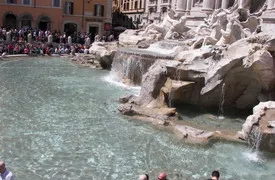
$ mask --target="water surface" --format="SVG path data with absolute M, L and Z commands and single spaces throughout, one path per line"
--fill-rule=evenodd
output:
M 115 179 L 126 180 L 132 180 L 137 179 L 138 175 L 144 173 L 149 173 L 152 180 L 162 171 L 167 172 L 170 180 L 191 179 L 205 179 L 214 170 L 220 170 L 223 179 L 247 179 L 251 180 L 264 179 L 273 179 L 275 175 L 275 155 L 264 153 L 252 153 L 248 147 L 240 144 L 218 142 L 207 146 L 189 145 L 176 138 L 174 134 L 164 129 L 155 127 L 149 124 L 124 117 L 117 112 L 118 99 L 121 95 L 132 92 L 128 89 L 113 85 L 103 80 L 110 72 L 90 69 L 74 65 L 69 60 L 54 58 L 50 59 L 43 58 L 39 59 L 17 60 L 0 63 L 0 159 L 4 160 L 11 171 L 21 180 L 63 179 L 68 180 L 111 180 Z

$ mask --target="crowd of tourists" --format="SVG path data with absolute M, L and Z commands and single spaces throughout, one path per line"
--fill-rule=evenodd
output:
M 92 40 L 89 40 L 93 37 L 95 41 L 111 41 L 115 40 L 114 34 L 107 34 L 102 36 L 98 35 L 94 37 L 87 33 L 76 32 L 69 37 L 69 34 L 56 31 L 42 30 L 30 29 L 32 28 L 11 29 L 7 30 L 9 29 L 2 27 L 0 29 L 0 57 L 8 54 L 19 54 L 38 55 L 42 55 L 49 54 L 47 55 L 58 54 L 68 54 L 72 52 L 79 53 L 88 53 L 88 49 Z M 51 39 L 49 43 L 49 41 L 49 35 Z M 70 43 L 68 41 L 70 37 Z M 88 38 L 89 42 L 87 43 Z

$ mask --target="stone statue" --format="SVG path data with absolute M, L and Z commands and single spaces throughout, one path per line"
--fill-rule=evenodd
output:
M 227 22 L 227 14 L 223 12 L 224 13 L 219 13 L 219 15 L 217 17 L 217 21 L 213 24 L 211 26 L 211 30 L 212 28 L 211 34 L 209 36 L 198 39 L 196 42 L 195 41 L 191 47 L 193 49 L 197 48 L 201 43 L 203 47 L 204 46 L 208 44 L 214 45 L 215 44 L 219 41 L 222 36 L 222 32 L 220 32 L 224 29 L 226 29 Z
M 221 33 L 222 35 L 219 40 L 216 44 L 216 45 L 220 45 L 219 46 L 231 44 L 236 41 L 236 40 L 233 34 L 233 25 L 234 21 L 233 23 L 234 20 L 233 19 L 229 19 L 229 21 L 226 27 L 226 30 L 221 29 Z
M 178 21 L 174 19 L 175 17 L 175 12 L 171 9 L 170 9 L 167 14 L 167 15 L 164 19 L 160 24 L 156 24 L 154 23 L 149 25 L 145 28 L 144 33 L 143 35 L 146 36 L 149 34 L 156 34 L 160 33 L 163 38 L 164 38 L 167 32 L 168 32 L 172 25 L 177 23 Z
M 100 41 L 100 37 L 99 34 L 97 34 L 94 39 L 95 42 L 99 42 Z
M 68 44 L 71 45 L 72 44 L 72 40 L 71 36 L 68 36 Z
M 172 40 L 174 36 L 175 38 L 175 34 L 178 34 L 178 38 L 180 35 L 181 34 L 188 31 L 189 30 L 190 30 L 189 28 L 184 25 L 186 25 L 187 17 L 183 16 L 182 16 L 179 21 L 175 22 L 170 28 L 166 34 L 164 38 L 165 39 L 171 39 L 172 37 Z
M 218 19 L 221 15 L 221 14 L 225 14 L 225 13 L 224 9 L 218 9 L 216 10 L 206 18 L 204 18 L 204 23 L 198 26 L 196 30 L 196 31 L 198 34 L 200 30 L 205 27 L 207 28 L 211 28 L 212 25 L 216 23 Z

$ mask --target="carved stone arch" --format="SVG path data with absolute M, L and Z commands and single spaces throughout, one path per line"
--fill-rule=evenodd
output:
M 20 27 L 30 27 L 30 29 L 33 25 L 32 23 L 33 21 L 33 16 L 29 13 L 24 13 L 20 15 L 19 19 L 20 23 Z
M 47 30 L 51 29 L 51 20 L 49 16 L 43 14 L 39 16 L 37 21 L 38 23 L 37 27 L 39 27 L 37 28 L 43 30 Z
M 18 18 L 16 14 L 11 11 L 7 11 L 9 12 L 4 13 L 3 18 L 3 26 L 7 28 L 8 29 L 14 29 L 18 27 Z
M 80 27 L 79 24 L 73 21 L 65 21 L 63 24 L 63 30 L 66 34 L 68 36 L 72 36 L 70 37 L 74 38 L 79 30 Z

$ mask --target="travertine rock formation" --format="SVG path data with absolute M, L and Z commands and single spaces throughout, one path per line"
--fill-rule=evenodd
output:
M 237 136 L 242 139 L 247 140 L 252 145 L 256 148 L 273 152 L 275 152 L 275 123 L 274 119 L 275 113 L 275 102 L 273 101 L 269 101 L 267 102 L 262 102 L 253 108 L 253 114 L 247 117 L 246 121 L 243 125 L 242 130 L 238 132 Z
M 260 17 L 266 9 L 267 4 L 260 3 L 256 6 L 248 1 L 239 0 L 229 9 L 219 9 L 215 11 L 209 17 L 205 19 L 205 23 L 197 28 L 186 27 L 185 22 L 189 17 L 183 17 L 180 21 L 176 20 L 173 14 L 169 14 L 163 23 L 150 25 L 143 31 L 130 31 L 122 34 L 120 40 L 120 44 L 127 45 L 135 45 L 140 44 L 142 49 L 135 48 L 125 49 L 123 54 L 118 54 L 121 59 L 114 61 L 113 67 L 122 67 L 117 69 L 122 69 L 122 78 L 127 78 L 141 85 L 141 92 L 139 96 L 124 99 L 123 103 L 119 108 L 122 113 L 132 115 L 137 114 L 167 122 L 177 117 L 177 113 L 173 107 L 183 104 L 191 104 L 208 107 L 212 106 L 219 107 L 221 102 L 221 93 L 224 106 L 233 106 L 241 109 L 253 107 L 261 101 L 275 100 L 274 94 L 275 90 L 275 71 L 274 67 L 275 41 L 273 36 L 261 31 L 262 20 Z M 152 48 L 155 44 L 149 46 L 147 42 L 153 42 L 162 39 L 178 39 L 172 42 L 165 40 L 156 43 L 164 42 L 170 46 L 159 46 L 156 48 Z M 178 47 L 171 51 L 173 42 L 177 42 Z M 132 56 L 124 56 L 127 52 Z M 212 136 L 211 132 L 206 134 Z M 242 139 L 247 139 L 246 135 Z M 172 106 L 170 102 L 174 102 Z M 185 132 L 185 128 L 181 129 Z

